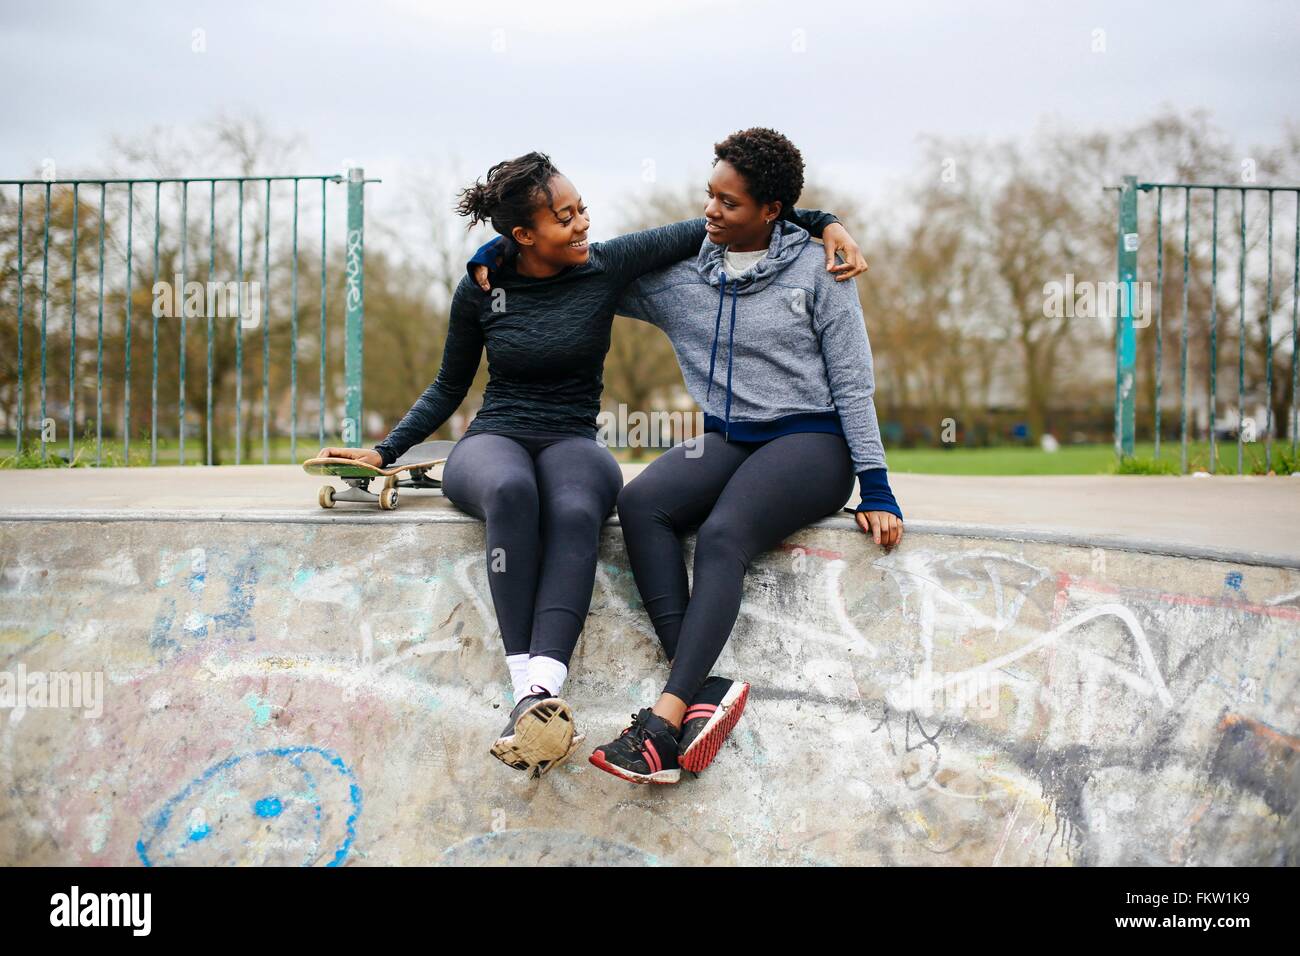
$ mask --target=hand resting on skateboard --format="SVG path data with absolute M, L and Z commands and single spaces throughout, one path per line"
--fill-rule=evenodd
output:
M 377 468 L 383 467 L 383 462 L 379 453 L 373 449 L 328 447 L 321 449 L 316 457 L 323 458 L 340 458 L 353 459 Z

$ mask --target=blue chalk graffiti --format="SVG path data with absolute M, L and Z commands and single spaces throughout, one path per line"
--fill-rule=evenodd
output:
M 143 865 L 200 862 L 191 855 L 214 843 L 211 853 L 245 845 L 259 853 L 262 849 L 261 839 L 272 832 L 271 847 L 304 845 L 299 865 L 311 865 L 329 853 L 328 866 L 339 866 L 351 851 L 363 802 L 362 793 L 350 768 L 333 751 L 317 747 L 302 746 L 274 748 L 230 756 L 208 768 L 174 796 L 146 822 L 135 849 Z M 231 798 L 250 788 L 259 796 L 243 804 L 244 810 L 232 810 Z
M 209 615 L 201 611 L 209 576 L 215 581 L 220 578 L 219 569 L 227 566 L 231 559 L 224 551 L 216 551 L 204 556 L 202 563 L 195 563 L 188 557 L 168 567 L 169 552 L 164 550 L 160 557 L 161 572 L 154 586 L 160 588 L 173 586 L 173 578 L 187 565 L 190 570 L 183 589 L 189 593 L 179 595 L 192 612 L 187 614 L 177 608 L 177 595 L 164 595 L 150 633 L 150 647 L 159 661 L 164 661 L 183 650 L 181 642 L 172 638 L 171 633 L 179 617 L 186 639 L 204 639 L 212 635 L 229 639 L 238 636 L 248 641 L 257 640 L 252 612 L 256 601 L 256 586 L 261 575 L 262 551 L 255 547 L 236 561 L 234 567 L 226 576 L 225 610 Z

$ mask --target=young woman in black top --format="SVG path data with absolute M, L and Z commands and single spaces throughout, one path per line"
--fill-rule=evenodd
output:
M 511 766 L 540 776 L 571 754 L 583 737 L 574 732 L 573 711 L 560 695 L 570 659 L 590 606 L 601 524 L 614 508 L 623 481 L 612 454 L 596 441 L 596 424 L 614 309 L 624 289 L 641 275 L 697 253 L 706 234 L 702 218 L 588 244 L 588 212 L 572 183 L 543 154 L 534 152 L 492 166 L 486 178 L 462 192 L 458 212 L 473 223 L 489 222 L 508 242 L 492 291 L 484 292 L 466 276 L 455 291 L 439 375 L 392 431 L 375 449 L 323 449 L 321 453 L 387 465 L 440 427 L 464 400 L 486 349 L 489 377 L 480 410 L 444 465 L 443 492 L 458 508 L 485 521 L 489 584 L 517 701 L 506 727 L 491 747 L 492 754 Z M 827 243 L 828 270 L 837 248 L 847 261 L 831 269 L 846 280 L 866 269 L 859 249 L 832 215 L 797 211 L 797 221 Z

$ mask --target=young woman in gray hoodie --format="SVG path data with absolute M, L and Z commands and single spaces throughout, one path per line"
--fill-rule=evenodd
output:
M 902 537 L 902 513 L 890 489 L 875 409 L 872 358 L 856 287 L 830 278 L 807 232 L 788 219 L 803 186 L 803 159 L 791 141 L 773 130 L 758 128 L 736 133 L 717 145 L 706 210 L 707 238 L 695 257 L 641 276 L 622 297 L 616 312 L 655 323 L 668 333 L 689 391 L 706 415 L 702 445 L 680 444 L 662 455 L 619 493 L 618 510 L 632 569 L 642 598 L 672 667 L 667 684 L 653 707 L 642 709 L 618 738 L 592 752 L 592 764 L 635 783 L 673 783 L 683 768 L 697 772 L 707 767 L 743 712 L 750 685 L 708 675 L 738 619 L 744 575 L 753 560 L 802 527 L 838 511 L 850 496 L 855 473 L 861 489 L 856 523 L 880 545 L 891 549 Z M 679 534 L 698 528 L 692 593 L 688 581 Z

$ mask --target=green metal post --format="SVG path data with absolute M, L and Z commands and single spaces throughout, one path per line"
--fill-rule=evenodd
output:
M 77 291 L 79 219 L 79 184 L 74 181 L 72 191 L 73 214 L 72 224 L 70 334 L 69 373 L 69 409 L 68 413 L 69 431 L 69 465 L 74 464 L 76 457 L 76 352 L 77 330 Z
M 292 461 L 297 462 L 296 444 L 298 399 L 297 392 L 297 348 L 298 326 L 298 224 L 299 202 L 299 181 L 296 177 L 293 181 L 293 196 L 292 258 L 291 349 L 290 369 L 291 373 L 291 421 L 290 456 Z
M 213 310 L 204 308 L 207 313 L 206 334 L 207 338 L 205 415 L 206 419 L 206 447 L 205 462 L 211 467 L 214 463 L 214 425 L 213 421 L 214 399 L 213 395 L 214 381 L 214 320 Z M 209 196 L 210 210 L 208 288 L 212 288 L 215 281 L 215 246 L 216 180 L 210 183 Z
M 1162 387 L 1163 345 L 1163 293 L 1164 271 L 1163 248 L 1163 188 L 1157 188 L 1156 232 L 1157 254 L 1157 273 L 1155 303 L 1155 317 L 1156 339 L 1154 374 L 1155 379 L 1154 426 L 1154 458 L 1158 461 L 1160 457 L 1161 441 L 1161 409 Z
M 327 206 L 326 179 L 321 179 L 321 236 L 320 259 L 320 323 L 319 346 L 319 401 L 318 440 L 321 446 L 325 444 L 324 429 L 326 402 L 327 321 Z
M 100 184 L 100 191 L 98 249 L 98 286 L 96 386 L 96 466 L 102 465 L 103 413 L 103 376 L 104 362 L 103 339 L 104 279 L 104 250 L 106 203 L 106 185 Z
M 362 168 L 350 168 L 348 172 L 348 218 L 345 275 L 346 288 L 345 349 L 345 415 L 342 439 L 345 445 L 358 445 L 362 440 L 362 400 L 364 303 L 363 286 L 364 258 L 363 227 L 364 219 L 364 174 Z
M 1187 370 L 1188 350 L 1189 260 L 1191 195 L 1189 187 L 1184 189 L 1183 273 L 1182 282 L 1181 336 L 1180 369 L 1180 441 L 1181 445 L 1180 474 L 1187 474 L 1188 469 L 1187 397 L 1188 379 Z
M 1273 192 L 1268 192 L 1267 262 L 1266 313 L 1264 323 L 1266 331 L 1265 339 L 1266 343 L 1266 386 L 1265 465 L 1266 473 L 1272 470 L 1271 453 L 1271 444 L 1273 425 L 1272 337 L 1269 328 L 1273 307 L 1273 227 L 1274 205 Z
M 125 466 L 130 466 L 131 389 L 132 367 L 133 283 L 133 235 L 134 183 L 129 183 L 127 195 L 128 208 L 126 254 L 126 304 L 124 361 L 125 365 L 124 380 L 125 390 L 123 416 L 123 457 Z
M 1293 285 L 1291 327 L 1291 359 L 1292 391 L 1291 414 L 1291 453 L 1294 458 L 1297 452 L 1297 444 L 1300 439 L 1300 383 L 1300 331 L 1297 318 L 1300 307 L 1300 190 L 1296 195 L 1295 234 L 1293 268 Z
M 1137 183 L 1135 176 L 1126 176 L 1120 198 L 1117 258 L 1120 291 L 1116 335 L 1115 449 L 1118 458 L 1132 456 L 1134 452 L 1135 399 L 1135 370 L 1136 352 L 1133 310 L 1137 288 L 1136 280 L 1138 240 Z
M 40 463 L 45 464 L 45 424 L 48 420 L 45 410 L 45 399 L 49 388 L 45 383 L 45 364 L 49 358 L 45 344 L 45 325 L 47 327 L 49 299 L 49 182 L 45 186 L 45 224 L 40 247 Z
M 1216 474 L 1217 465 L 1216 418 L 1217 393 L 1217 252 L 1219 190 L 1216 186 L 1212 193 L 1211 283 L 1210 337 L 1209 354 L 1209 391 L 1208 395 L 1209 409 L 1209 474 Z
M 26 384 L 24 375 L 23 322 L 24 290 L 25 275 L 24 270 L 24 185 L 19 183 L 18 198 L 18 231 L 17 254 L 18 262 L 17 269 L 18 277 L 17 304 L 18 388 L 18 410 L 16 434 L 16 455 L 21 455 L 23 450 L 23 438 L 25 410 L 24 401 Z
M 1246 190 L 1240 191 L 1240 203 L 1239 222 L 1240 226 L 1238 303 L 1239 309 L 1239 330 L 1238 339 L 1239 349 L 1238 380 L 1237 453 L 1238 475 L 1243 474 L 1244 465 L 1245 395 L 1245 344 L 1246 337 L 1245 314 L 1246 287 L 1245 282 L 1245 264 L 1247 251 L 1246 238 Z
M 186 370 L 187 347 L 186 342 L 186 309 L 184 303 L 184 292 L 188 274 L 188 180 L 181 183 L 181 233 L 180 237 L 181 267 L 178 284 L 180 330 L 179 343 L 178 442 L 179 451 L 178 464 L 185 465 Z
M 263 413 L 262 418 L 263 464 L 269 464 L 269 422 L 270 418 L 269 385 L 269 367 L 270 363 L 269 342 L 269 320 L 270 284 L 269 280 L 271 215 L 271 179 L 265 181 L 265 210 L 263 280 L 260 292 L 259 316 L 262 329 L 263 359 L 262 363 L 263 385 Z M 243 321 L 241 312 L 239 322 Z
M 243 355 L 242 321 L 235 321 L 236 343 L 235 423 L 235 465 L 242 464 L 242 401 Z M 236 258 L 237 280 L 237 315 L 242 317 L 244 288 L 243 243 L 244 209 L 244 180 L 238 180 L 237 224 L 237 254 Z
M 150 465 L 157 465 L 158 398 L 158 310 L 156 305 L 151 309 L 152 317 L 151 417 L 150 442 Z M 160 182 L 155 181 L 155 192 L 153 260 L 153 284 L 150 289 L 157 289 L 159 278 L 159 243 L 161 227 L 160 208 Z

